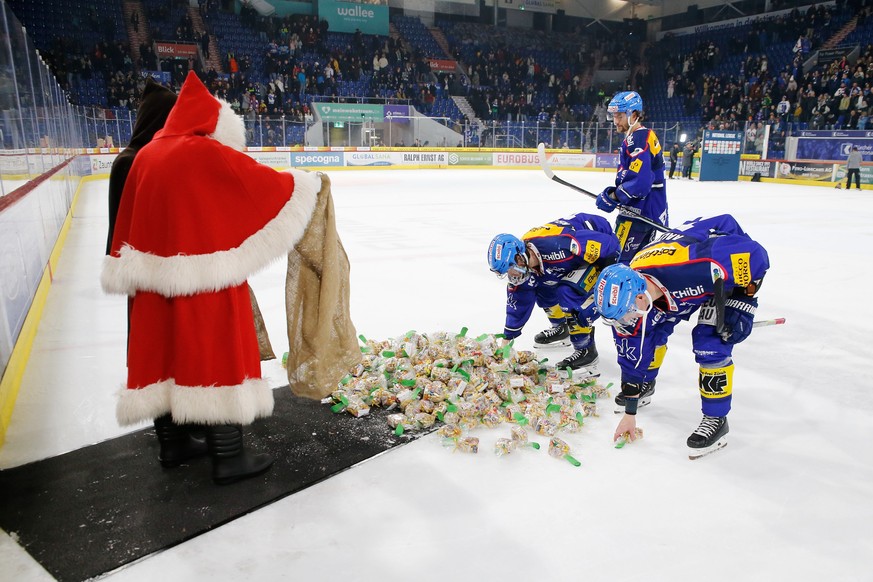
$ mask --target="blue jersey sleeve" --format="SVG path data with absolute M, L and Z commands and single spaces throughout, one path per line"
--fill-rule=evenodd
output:
M 507 290 L 506 317 L 504 331 L 504 336 L 508 339 L 513 339 L 519 336 L 524 326 L 529 319 L 533 310 L 536 300 L 536 280 L 532 277 L 520 285 L 516 286 L 508 285 Z

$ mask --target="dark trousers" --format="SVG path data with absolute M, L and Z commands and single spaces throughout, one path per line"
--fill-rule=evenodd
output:
M 676 168 L 677 162 L 677 160 L 670 159 L 670 163 L 669 178 L 671 178 L 672 179 Z
M 851 188 L 852 176 L 854 176 L 857 189 L 860 189 L 860 169 L 856 168 L 851 168 L 853 169 L 848 169 L 847 173 L 847 177 L 846 188 L 849 189 Z

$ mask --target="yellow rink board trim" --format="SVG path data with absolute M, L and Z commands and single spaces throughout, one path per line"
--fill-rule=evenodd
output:
M 52 281 L 52 273 L 57 267 L 83 183 L 91 180 L 104 178 L 90 176 L 81 178 L 72 202 L 38 286 L 20 333 L 13 348 L 8 364 L 0 382 L 0 448 L 4 443 L 7 430 L 9 426 L 23 377 L 45 306 Z

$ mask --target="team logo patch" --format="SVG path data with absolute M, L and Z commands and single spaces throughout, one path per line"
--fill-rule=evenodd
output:
M 750 253 L 739 253 L 730 255 L 734 281 L 736 285 L 745 287 L 750 284 L 752 280 L 750 262 Z
M 573 239 L 570 243 L 570 251 L 572 255 L 577 256 L 580 254 L 580 246 L 577 240 Z M 586 254 L 585 260 L 589 262 L 593 262 L 594 261 L 589 261 Z
M 712 281 L 714 282 L 720 279 L 725 281 L 726 275 L 723 269 L 717 264 L 713 264 L 711 271 Z
M 635 159 L 634 161 L 629 164 L 629 170 L 635 173 L 638 173 L 642 166 L 642 160 L 638 159 Z

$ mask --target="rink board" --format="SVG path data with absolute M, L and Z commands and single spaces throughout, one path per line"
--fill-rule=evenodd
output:
M 407 433 L 397 438 L 386 422 L 386 412 L 378 410 L 362 418 L 332 413 L 329 406 L 297 397 L 287 387 L 275 389 L 275 414 L 247 428 L 246 441 L 249 450 L 272 453 L 277 462 L 262 476 L 225 486 L 215 486 L 211 480 L 211 463 L 205 456 L 175 469 L 163 469 L 157 461 L 158 447 L 152 427 L 61 455 L 0 472 L 0 527 L 13 536 L 59 582 L 89 579 L 178 544 L 314 484 L 392 448 L 411 441 L 425 433 Z

